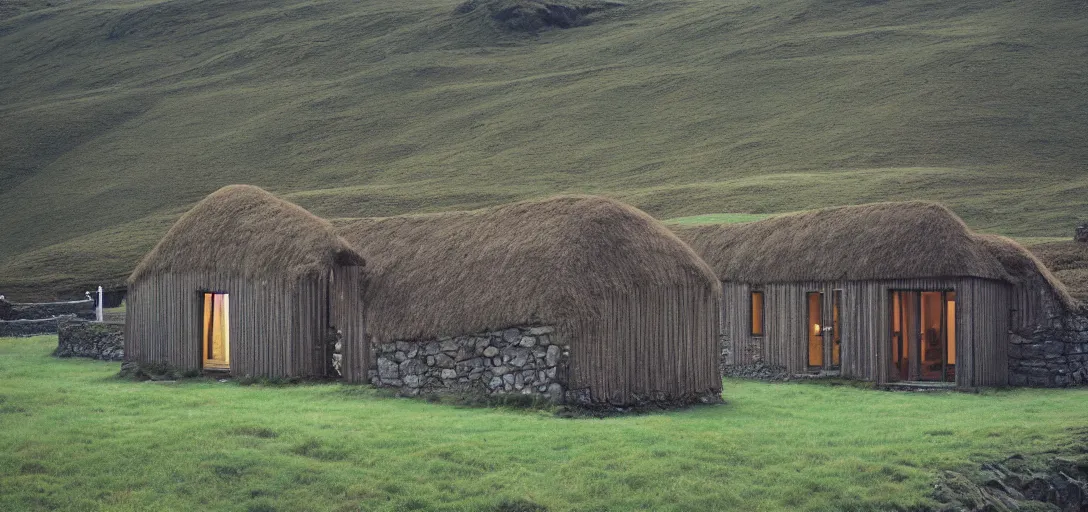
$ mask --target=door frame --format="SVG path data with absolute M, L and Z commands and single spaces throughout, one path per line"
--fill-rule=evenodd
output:
M 955 383 L 956 379 L 948 380 L 949 331 L 948 300 L 950 293 L 955 296 L 957 318 L 950 319 L 956 328 L 958 340 L 959 293 L 953 288 L 928 289 L 922 288 L 888 288 L 888 308 L 885 313 L 890 328 L 887 333 L 892 356 L 888 361 L 891 368 L 889 381 L 904 381 L 900 376 L 900 370 L 895 363 L 896 357 L 902 358 L 902 344 L 907 344 L 907 352 L 910 366 L 907 370 L 907 381 Z M 939 335 L 942 347 L 941 376 L 940 380 L 925 380 L 921 379 L 922 371 L 921 351 L 922 338 L 921 313 L 923 293 L 940 293 L 941 317 Z M 895 335 L 897 326 L 894 321 L 895 313 L 896 294 L 913 294 L 913 318 L 906 319 L 906 301 L 904 295 L 899 295 L 900 315 L 900 323 L 910 322 L 909 331 L 900 333 L 899 344 Z M 957 346 L 957 360 L 959 351 Z
M 200 329 L 198 329 L 200 350 L 200 362 L 202 370 L 223 371 L 229 371 L 231 358 L 230 327 L 230 309 L 229 292 L 207 289 L 198 291 Z M 204 323 L 204 311 L 206 307 L 208 295 L 212 295 L 213 305 L 209 322 L 214 322 L 215 313 L 214 300 L 215 295 L 221 295 L 227 298 L 226 311 L 227 324 L 226 328 L 227 336 L 224 345 L 224 364 L 215 363 L 213 359 L 209 366 L 208 347 L 204 338 L 205 332 L 210 336 L 207 341 L 211 341 L 212 329 Z

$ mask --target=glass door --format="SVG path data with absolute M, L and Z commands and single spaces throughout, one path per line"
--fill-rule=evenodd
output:
M 899 380 L 912 381 L 955 382 L 956 333 L 955 326 L 956 316 L 955 291 L 893 291 L 891 299 L 892 351 L 892 362 Z

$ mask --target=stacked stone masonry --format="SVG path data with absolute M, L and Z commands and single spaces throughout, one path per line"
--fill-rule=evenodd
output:
M 496 331 L 424 341 L 397 341 L 376 345 L 374 357 L 377 366 L 370 371 L 370 381 L 377 386 L 398 388 L 402 394 L 413 396 L 423 393 L 494 394 L 515 394 L 536 395 L 556 403 L 563 402 L 567 388 L 567 371 L 570 354 L 569 347 L 560 340 L 553 327 L 539 327 L 519 327 Z
M 67 319 L 60 322 L 58 334 L 58 347 L 54 354 L 58 357 L 83 357 L 111 361 L 120 361 L 124 359 L 124 325 L 116 323 L 98 323 L 82 321 L 75 319 Z
M 1010 370 L 1010 385 L 1015 386 L 1050 387 L 1062 387 L 1088 384 L 1088 318 L 1078 314 L 1052 315 L 1049 325 L 1040 327 L 1030 333 L 1024 332 L 1012 334 L 1009 352 Z
M 47 303 L 13 303 L 0 299 L 0 320 L 37 320 L 72 315 L 86 319 L 94 319 L 96 314 L 94 302 L 89 300 Z
M 49 334 L 56 334 L 58 331 L 58 322 L 68 319 L 77 319 L 74 315 L 60 316 L 62 317 L 44 319 L 0 321 L 0 337 L 25 337 Z

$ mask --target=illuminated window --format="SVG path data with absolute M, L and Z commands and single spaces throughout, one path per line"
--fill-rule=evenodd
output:
M 762 291 L 752 291 L 750 299 L 750 307 L 751 315 L 750 319 L 751 325 L 751 334 L 754 336 L 764 336 L 764 296 Z
M 219 293 L 203 293 L 203 334 L 202 338 L 203 362 L 204 368 L 213 369 L 229 369 L 229 298 L 227 294 Z

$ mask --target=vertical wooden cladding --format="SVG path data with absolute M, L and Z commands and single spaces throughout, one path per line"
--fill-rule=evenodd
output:
M 371 349 L 366 331 L 365 318 L 360 289 L 363 269 L 359 267 L 337 267 L 331 273 L 329 281 L 331 312 L 330 324 L 341 331 L 343 344 L 341 373 L 345 381 L 356 383 L 366 382 L 371 362 Z
M 644 288 L 629 294 L 613 293 L 602 305 L 601 318 L 582 320 L 575 328 L 571 342 L 570 389 L 590 388 L 594 402 L 627 403 L 641 399 L 674 399 L 710 392 L 721 393 L 721 381 L 719 372 L 718 319 L 720 299 L 710 290 L 693 284 L 688 286 Z
M 1031 290 L 1021 291 L 1004 282 L 973 278 L 921 279 L 784 283 L 761 284 L 756 287 L 764 293 L 765 336 L 752 336 L 750 331 L 748 301 L 753 284 L 725 281 L 721 328 L 728 345 L 726 364 L 738 365 L 749 364 L 758 357 L 768 364 L 785 367 L 788 371 L 799 373 L 807 370 L 807 325 L 806 296 L 808 292 L 824 292 L 825 318 L 830 318 L 834 290 L 842 290 L 840 368 L 843 376 L 882 383 L 897 379 L 892 368 L 890 302 L 891 290 L 956 291 L 957 321 L 956 384 L 963 387 L 1007 385 L 1008 379 L 1008 352 L 1010 311 L 1019 300 L 1024 311 L 1020 318 L 1028 318 L 1041 308 L 1029 301 L 1040 301 L 1041 292 Z
M 360 337 L 362 310 L 357 290 L 358 267 L 349 267 L 338 270 L 341 297 L 334 301 L 327 300 L 330 284 L 328 279 L 320 277 L 300 280 L 247 278 L 235 275 L 206 273 L 172 274 L 148 277 L 132 285 L 126 319 L 126 353 L 129 360 L 144 363 L 164 363 L 184 371 L 201 369 L 202 293 L 206 291 L 230 293 L 230 373 L 235 376 L 310 377 L 326 375 L 326 362 L 331 356 L 325 343 L 326 329 L 330 321 L 329 304 L 339 309 L 337 319 L 346 318 L 346 308 L 355 308 L 355 321 L 343 321 L 346 345 L 350 336 Z

